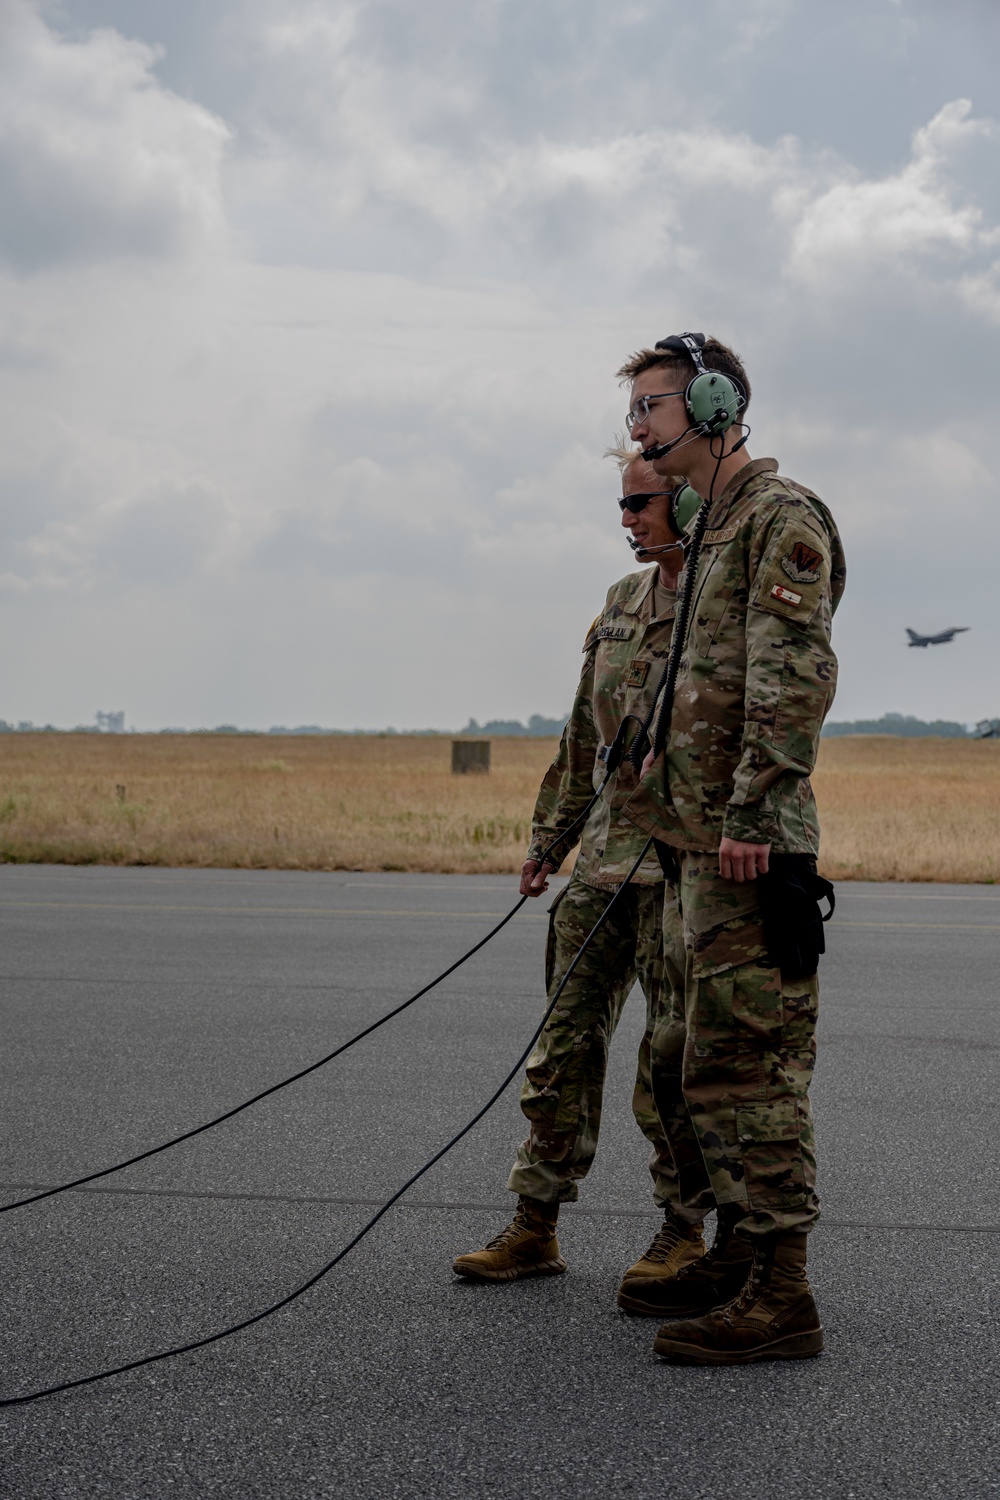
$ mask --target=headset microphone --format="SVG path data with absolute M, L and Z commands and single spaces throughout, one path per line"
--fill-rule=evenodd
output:
M 672 449 L 678 445 L 679 439 L 674 442 L 657 445 L 641 450 L 641 458 L 646 462 L 651 462 L 666 456 Z M 689 427 L 685 432 L 691 431 Z
M 639 559 L 670 550 L 683 548 L 683 542 L 677 541 L 662 545 L 647 547 L 637 542 L 631 538 L 627 538 L 628 544 L 633 550 Z

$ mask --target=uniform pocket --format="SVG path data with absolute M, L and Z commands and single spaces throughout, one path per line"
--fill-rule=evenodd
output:
M 705 657 L 713 644 L 740 578 L 732 575 L 732 569 L 726 567 L 722 561 L 713 560 L 712 566 L 707 571 L 692 607 L 687 645 L 692 654 Z
M 780 1209 L 800 1200 L 806 1188 L 802 1141 L 803 1106 L 798 1099 L 786 1097 L 771 1102 L 748 1104 L 736 1110 L 737 1142 L 744 1170 L 747 1195 L 750 1208 L 755 1211 Z

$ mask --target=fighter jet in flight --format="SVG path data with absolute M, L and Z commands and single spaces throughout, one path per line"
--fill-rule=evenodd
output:
M 953 627 L 932 635 L 921 635 L 907 627 L 906 632 L 909 638 L 908 645 L 912 647 L 926 647 L 932 645 L 950 643 L 957 634 L 969 630 L 971 627 Z

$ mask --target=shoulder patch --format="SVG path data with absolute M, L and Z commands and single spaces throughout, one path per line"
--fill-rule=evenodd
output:
M 774 537 L 764 557 L 751 587 L 749 603 L 752 607 L 781 616 L 801 626 L 807 625 L 819 607 L 823 598 L 829 595 L 830 559 L 823 549 L 823 536 L 794 521 Z
M 792 581 L 801 584 L 816 583 L 820 579 L 823 563 L 823 556 L 819 551 L 800 540 L 794 543 L 788 552 L 781 557 L 781 566 L 783 570 Z

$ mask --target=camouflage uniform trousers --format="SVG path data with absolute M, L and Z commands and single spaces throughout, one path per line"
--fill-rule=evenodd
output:
M 663 915 L 668 949 L 682 929 L 685 952 L 685 983 L 676 987 L 669 1014 L 662 1014 L 652 1039 L 652 1085 L 656 1104 L 674 1157 L 682 1215 L 697 1223 L 715 1205 L 737 1204 L 747 1211 L 739 1226 L 746 1234 L 811 1228 L 818 1218 L 814 1133 L 808 1091 L 814 1068 L 818 996 L 818 978 L 789 982 L 768 964 L 754 882 L 738 885 L 720 878 L 717 854 L 681 853 L 677 900 L 669 886 Z
M 646 1026 L 639 1053 L 632 1107 L 638 1125 L 653 1147 L 650 1162 L 655 1204 L 662 1208 L 677 1200 L 675 1171 L 652 1096 L 650 1078 L 650 1042 L 661 1004 L 669 1009 L 670 995 L 663 992 L 662 913 L 664 885 L 628 886 L 609 919 L 583 957 L 529 1058 L 520 1103 L 532 1130 L 520 1147 L 507 1186 L 517 1193 L 547 1202 L 572 1202 L 578 1198 L 578 1183 L 588 1173 L 597 1151 L 609 1044 L 637 976 L 646 999 Z M 573 877 L 551 906 L 545 973 L 548 998 L 552 997 L 582 943 L 606 909 L 618 887 L 593 887 Z

